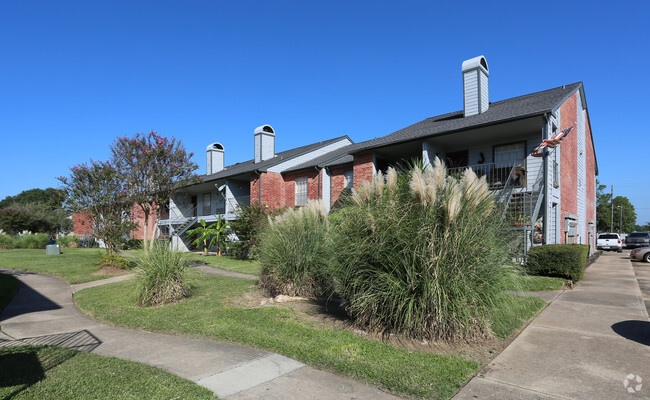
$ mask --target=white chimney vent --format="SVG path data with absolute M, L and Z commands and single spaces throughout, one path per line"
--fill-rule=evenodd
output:
M 489 104 L 488 82 L 489 72 L 487 61 L 484 56 L 480 56 L 467 60 L 462 63 L 463 84 L 464 96 L 464 113 L 465 117 L 479 114 L 487 111 Z
M 273 129 L 270 125 L 263 125 L 255 129 L 254 138 L 254 149 L 255 153 L 254 158 L 256 163 L 273 158 L 275 155 L 275 133 Z
M 215 142 L 215 143 L 208 145 L 206 149 L 206 174 L 209 175 L 214 174 L 224 169 L 224 147 L 219 143 Z

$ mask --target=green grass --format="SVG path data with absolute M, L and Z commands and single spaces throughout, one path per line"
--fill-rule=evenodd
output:
M 99 270 L 98 263 L 105 251 L 101 249 L 75 249 L 69 248 L 67 249 L 62 249 L 62 255 L 46 255 L 45 249 L 24 249 L 0 250 L 0 268 L 14 269 L 46 274 L 57 276 L 62 278 L 70 284 L 77 284 L 107 278 L 111 275 L 92 275 L 92 272 Z
M 246 309 L 234 305 L 228 299 L 241 297 L 256 281 L 244 279 L 200 275 L 195 273 L 190 275 L 191 297 L 179 303 L 156 307 L 137 307 L 134 291 L 134 282 L 128 281 L 82 290 L 75 295 L 76 304 L 87 313 L 99 320 L 128 327 L 215 339 L 243 344 L 279 353 L 318 368 L 334 371 L 362 381 L 382 387 L 393 392 L 423 398 L 451 398 L 481 366 L 477 363 L 453 356 L 402 350 L 385 343 L 369 340 L 342 329 L 317 327 L 298 318 L 298 313 L 288 308 L 265 307 Z
M 12 299 L 15 295 L 18 290 L 19 286 L 19 281 L 15 277 L 8 275 L 0 274 L 0 313 L 4 308 Z
M 24 399 L 209 399 L 217 398 L 209 390 L 161 369 L 133 362 L 52 346 L 21 346 L 0 348 L 0 398 L 17 400 Z
M 259 275 L 261 268 L 259 262 L 255 260 L 242 260 L 227 256 L 204 256 L 198 253 L 183 253 L 189 260 L 198 261 L 202 263 L 213 267 L 236 272 L 254 275 Z M 127 250 L 123 252 L 137 257 L 144 254 L 144 250 Z
M 510 290 L 519 290 L 528 292 L 533 291 L 561 290 L 563 285 L 567 280 L 563 278 L 529 275 L 516 273 L 512 275 L 513 279 L 508 288 Z
M 497 302 L 497 306 L 492 309 L 489 316 L 492 330 L 497 337 L 506 338 L 536 315 L 539 311 L 545 307 L 547 303 L 541 298 L 520 296 L 502 295 L 501 301 Z

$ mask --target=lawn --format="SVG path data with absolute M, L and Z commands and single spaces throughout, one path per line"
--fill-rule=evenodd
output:
M 213 267 L 236 272 L 254 275 L 259 275 L 261 268 L 259 262 L 255 260 L 242 260 L 228 256 L 213 256 L 215 255 L 204 256 L 200 253 L 190 252 L 192 253 L 184 253 L 189 260 L 197 261 Z M 123 253 L 129 254 L 135 257 L 140 257 L 144 255 L 144 250 L 128 250 Z
M 567 280 L 563 278 L 529 275 L 517 272 L 512 275 L 512 280 L 509 289 L 512 290 L 518 290 L 526 292 L 538 291 L 559 290 L 563 289 L 563 285 Z
M 0 313 L 4 308 L 12 299 L 15 295 L 18 290 L 19 286 L 19 281 L 14 277 L 9 275 L 1 274 L 0 272 Z
M 324 327 L 300 318 L 296 310 L 285 307 L 269 307 L 247 308 L 235 304 L 235 300 L 253 290 L 254 280 L 191 274 L 191 297 L 183 302 L 159 307 L 135 307 L 134 282 L 129 281 L 82 290 L 75 295 L 76 304 L 85 312 L 98 320 L 122 326 L 155 331 L 161 331 L 238 343 L 282 354 L 318 368 L 334 371 L 397 393 L 422 398 L 450 398 L 481 368 L 478 363 L 455 356 L 403 350 L 383 342 L 370 340 L 334 326 Z M 524 305 L 518 310 L 507 309 L 495 312 L 495 320 L 499 320 L 499 334 L 518 328 L 541 308 L 540 299 L 525 300 L 513 303 Z
M 98 270 L 98 263 L 101 257 L 106 252 L 102 249 L 70 248 L 64 248 L 61 255 L 46 255 L 45 249 L 24 249 L 0 250 L 0 268 L 13 269 L 21 270 L 57 276 L 62 278 L 70 284 L 77 284 L 107 278 L 113 275 L 93 275 L 92 273 Z
M 92 354 L 54 346 L 18 346 L 0 348 L 0 398 L 17 400 L 24 399 L 160 399 L 216 399 L 212 392 L 188 380 L 183 379 L 161 369 L 134 362 Z

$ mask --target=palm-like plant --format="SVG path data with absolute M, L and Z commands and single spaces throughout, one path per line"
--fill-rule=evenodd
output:
M 188 236 L 198 236 L 192 243 L 198 245 L 203 244 L 204 248 L 204 255 L 207 255 L 207 249 L 214 246 L 215 244 L 218 245 L 218 255 L 221 256 L 221 251 L 220 244 L 225 238 L 227 233 L 228 225 L 219 214 L 217 222 L 207 225 L 206 221 L 202 219 L 199 222 L 200 226 L 196 228 L 187 231 Z

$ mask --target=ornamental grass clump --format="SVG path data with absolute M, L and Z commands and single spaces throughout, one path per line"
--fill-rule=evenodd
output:
M 349 205 L 330 217 L 335 259 L 333 265 L 337 292 L 350 316 L 367 329 L 419 339 L 468 340 L 491 336 L 489 316 L 492 308 L 500 300 L 510 273 L 505 234 L 497 215 L 486 181 L 468 169 L 459 177 L 449 176 L 443 163 L 436 159 L 433 167 L 413 167 L 399 174 L 390 167 L 385 177 L 378 173 L 372 182 L 362 184 L 357 192 L 353 192 Z
M 169 245 L 162 242 L 155 242 L 151 251 L 137 259 L 136 264 L 138 268 L 137 275 L 137 299 L 138 305 L 145 306 L 153 306 L 176 302 L 188 296 L 188 286 L 186 282 L 187 261 L 182 253 L 170 250 Z
M 281 294 L 292 296 L 317 297 L 327 295 L 330 287 L 329 261 L 331 257 L 331 248 L 328 230 L 327 212 L 322 201 L 310 201 L 306 206 L 295 209 L 290 209 L 275 218 L 269 218 L 269 222 L 260 235 L 259 248 L 259 259 L 262 269 L 260 276 L 260 285 L 267 290 L 273 296 Z

